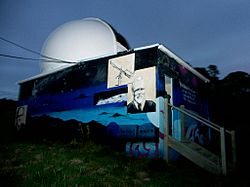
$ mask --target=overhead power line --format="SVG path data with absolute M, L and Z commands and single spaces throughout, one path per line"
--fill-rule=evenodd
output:
M 38 55 L 46 59 L 52 60 L 47 62 L 57 62 L 61 63 L 59 62 L 68 63 L 75 63 L 77 62 L 67 61 L 63 60 L 47 56 L 42 54 L 38 52 L 25 47 L 9 40 L 4 38 L 0 36 L 0 40 L 4 41 L 13 45 L 22 49 Z M 3 54 L 0 56 L 3 56 L 11 58 L 13 58 L 9 56 L 13 56 L 14 58 L 14 55 L 8 55 Z M 24 59 L 22 60 L 27 60 L 29 59 L 26 57 L 18 57 L 18 59 L 27 58 L 28 59 Z M 15 59 L 17 57 L 16 55 Z
M 42 59 L 33 58 L 27 57 L 17 56 L 13 55 L 5 54 L 0 53 L 0 57 L 13 58 L 13 59 L 26 60 L 35 61 L 42 60 L 46 62 L 48 62 L 61 63 L 61 61 L 56 60 Z

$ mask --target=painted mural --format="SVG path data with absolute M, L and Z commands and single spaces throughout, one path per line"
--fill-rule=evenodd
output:
M 129 85 L 128 86 L 128 91 L 127 112 L 132 114 L 135 113 L 155 112 L 156 110 L 156 105 L 155 101 L 156 97 L 156 80 L 155 78 L 156 74 L 155 67 L 149 67 L 151 68 L 146 68 L 139 70 L 135 71 L 134 75 Z
M 123 56 L 110 59 L 109 58 L 108 67 L 108 78 L 107 82 L 108 82 L 107 88 L 110 88 L 123 85 L 127 85 L 130 81 L 130 79 L 133 75 L 135 70 L 134 65 L 135 67 L 135 53 L 131 53 L 133 54 L 125 55 Z
M 178 106 L 183 103 L 188 107 L 192 107 L 198 110 L 197 103 L 199 103 L 199 94 L 196 89 L 200 82 L 188 71 L 187 76 L 182 68 L 174 59 L 170 58 L 164 53 L 158 50 L 158 46 L 134 51 L 130 51 L 112 56 L 110 56 L 79 63 L 73 66 L 45 75 L 28 80 L 20 83 L 19 108 L 26 105 L 26 110 L 27 122 L 35 125 L 40 124 L 42 130 L 45 125 L 41 123 L 41 121 L 54 127 L 58 127 L 64 132 L 70 132 L 69 127 L 75 127 L 71 131 L 73 136 L 84 139 L 87 137 L 92 137 L 101 141 L 105 139 L 115 139 L 126 143 L 120 145 L 131 155 L 146 157 L 164 157 L 164 98 L 167 94 L 171 96 L 171 101 Z M 177 128 L 179 125 L 179 116 L 173 112 L 173 119 L 172 128 L 173 134 L 176 134 L 176 138 L 179 136 Z
M 99 59 L 82 63 L 42 77 L 31 80 L 21 84 L 19 106 L 28 105 L 28 113 L 30 117 L 37 117 L 45 115 L 54 118 L 58 118 L 65 121 L 73 119 L 81 123 L 87 123 L 93 121 L 104 126 L 107 134 L 115 138 L 119 138 L 135 140 L 149 140 L 158 141 L 159 125 L 155 126 L 147 116 L 147 112 L 156 112 L 156 70 L 155 66 L 157 61 L 148 63 L 151 67 L 144 67 L 140 69 L 140 63 L 136 63 L 136 59 L 142 59 L 147 64 L 147 60 L 138 52 L 129 54 Z M 136 94 L 141 96 L 136 100 L 143 104 L 144 109 L 139 112 L 129 112 L 128 107 L 132 101 L 131 85 L 137 86 L 142 84 L 135 81 L 139 76 L 143 78 L 143 83 L 144 87 L 135 91 L 144 91 L 144 93 Z M 152 104 L 151 108 L 148 107 L 148 104 Z M 146 85 L 145 81 L 151 84 Z M 145 95 L 145 89 L 148 91 Z

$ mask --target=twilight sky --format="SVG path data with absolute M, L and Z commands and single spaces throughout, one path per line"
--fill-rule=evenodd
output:
M 127 39 L 131 48 L 135 48 L 149 45 L 159 43 L 164 45 L 176 54 L 194 67 L 206 67 L 211 64 L 216 65 L 220 72 L 219 78 L 222 78 L 234 71 L 242 71 L 250 73 L 250 1 L 246 0 L 161 0 L 154 1 L 150 0 L 128 0 L 124 1 L 114 0 L 37 0 L 0 0 L 0 37 L 9 40 L 32 50 L 40 52 L 44 43 L 47 38 L 56 28 L 65 23 L 71 21 L 91 17 L 97 17 L 102 19 L 110 24 Z M 0 57 L 0 98 L 4 98 L 17 99 L 19 88 L 17 82 L 40 73 L 39 61 L 29 61 Z M 39 59 L 39 56 L 0 40 L 0 54 L 20 56 Z

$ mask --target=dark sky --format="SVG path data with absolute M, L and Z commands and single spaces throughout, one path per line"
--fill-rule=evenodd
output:
M 111 0 L 23 0 L 0 0 L 0 36 L 35 51 L 40 52 L 44 43 L 47 38 L 56 28 L 65 23 L 71 21 L 91 17 L 97 17 L 102 19 L 109 23 L 120 33 L 126 38 L 132 48 L 141 47 L 157 43 L 161 43 L 194 67 L 206 67 L 211 64 L 216 65 L 220 72 L 220 78 L 225 77 L 228 73 L 236 71 L 244 71 L 250 74 L 250 65 L 249 61 L 250 53 L 250 0 L 192 0 L 188 1 L 184 0 L 129 0 L 123 1 Z M 6 97 L 13 99 L 17 99 L 18 91 L 18 86 L 17 82 L 40 73 L 39 61 L 27 61 L 0 57 L 0 98 Z M 0 53 L 5 54 L 35 58 L 39 58 L 39 56 L 31 53 L 0 40 Z

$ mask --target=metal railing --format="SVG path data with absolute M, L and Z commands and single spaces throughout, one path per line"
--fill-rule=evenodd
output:
M 185 125 L 184 120 L 185 122 L 185 116 L 188 116 L 210 128 L 214 129 L 215 131 L 219 132 L 220 136 L 220 141 L 221 165 L 222 173 L 227 176 L 228 170 L 227 163 L 226 144 L 226 140 L 225 135 L 226 133 L 230 135 L 231 142 L 232 160 L 232 167 L 235 168 L 236 164 L 236 150 L 235 131 L 233 130 L 228 130 L 194 113 L 186 109 L 183 105 L 179 107 L 173 105 L 169 103 L 168 98 L 165 98 L 164 101 L 165 114 L 165 118 L 167 127 L 166 126 L 167 138 L 169 134 L 168 129 L 169 129 L 168 125 L 170 124 L 168 119 L 166 119 L 170 113 L 170 107 L 173 111 L 173 108 L 181 113 L 181 141 L 185 140 L 184 133 L 185 129 Z

